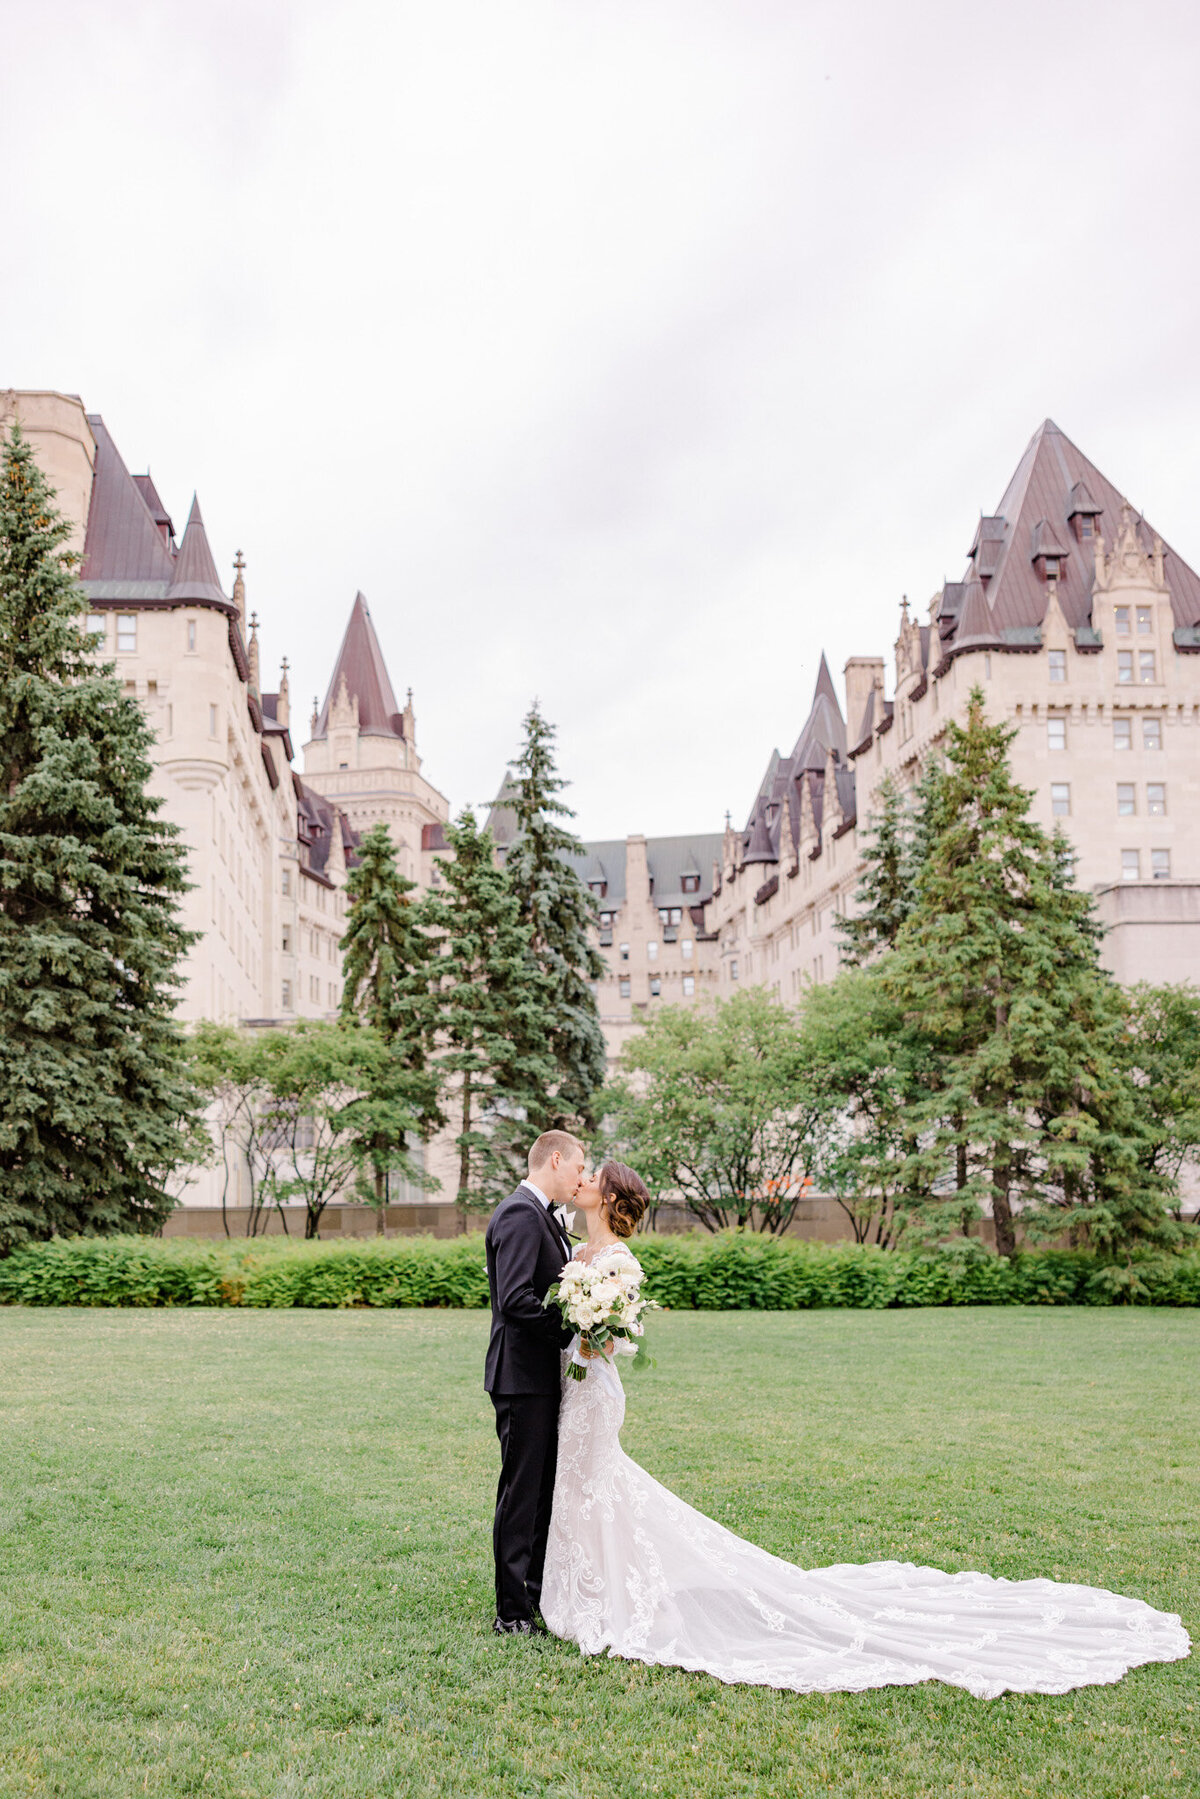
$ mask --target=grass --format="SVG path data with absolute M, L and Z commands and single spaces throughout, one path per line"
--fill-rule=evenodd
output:
M 1200 1791 L 1200 1659 L 1137 1670 L 1113 1688 L 982 1702 L 940 1685 L 808 1698 L 604 1659 L 584 1662 L 569 1645 L 491 1636 L 490 1508 L 497 1458 L 490 1406 L 479 1385 L 487 1317 L 473 1312 L 0 1312 L 0 1794 L 114 1799 L 198 1794 L 233 1799 L 376 1799 L 376 1795 L 461 1795 L 465 1799 L 731 1799 L 731 1795 L 1135 1799 Z M 1200 1623 L 1197 1319 L 1188 1312 L 972 1309 L 882 1313 L 666 1314 L 653 1322 L 658 1372 L 631 1380 L 625 1447 L 684 1497 L 777 1553 L 808 1565 L 891 1556 L 1018 1577 L 1042 1574 L 1114 1587 Z

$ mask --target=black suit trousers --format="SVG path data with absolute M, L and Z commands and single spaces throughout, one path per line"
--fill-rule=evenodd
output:
M 508 1622 L 531 1618 L 540 1603 L 556 1469 L 560 1396 L 556 1394 L 492 1394 L 502 1459 L 497 1495 L 493 1537 L 496 1578 L 496 1616 Z

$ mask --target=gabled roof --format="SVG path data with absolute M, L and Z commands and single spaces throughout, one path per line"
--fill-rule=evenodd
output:
M 174 577 L 173 559 L 141 491 L 129 473 L 100 415 L 87 415 L 96 445 L 92 488 L 87 521 L 81 579 L 89 593 L 95 584 L 147 584 L 142 598 L 164 597 Z M 139 598 L 135 590 L 111 597 Z
M 721 857 L 722 835 L 718 833 L 646 839 L 647 871 L 653 882 L 652 903 L 656 906 L 697 907 L 712 896 L 712 869 Z M 604 880 L 607 892 L 596 901 L 603 910 L 614 910 L 627 898 L 626 839 L 585 843 L 582 856 L 568 858 L 584 881 Z M 699 891 L 684 893 L 683 875 L 700 875 Z
M 358 701 L 360 733 L 404 738 L 403 716 L 398 706 L 366 600 L 361 591 L 356 596 L 334 670 L 314 733 L 318 739 L 327 735 L 330 706 L 337 697 L 344 677 L 348 695 Z
M 222 590 L 215 563 L 210 549 L 197 498 L 194 495 L 188 521 L 175 563 L 169 598 L 174 603 L 214 603 L 228 610 L 232 604 Z
M 1056 595 L 1070 629 L 1090 625 L 1094 570 L 1088 544 L 1076 544 L 1071 519 L 1076 516 L 1095 517 L 1110 550 L 1119 530 L 1123 497 L 1101 472 L 1049 418 L 1031 438 L 994 515 L 982 519 L 973 544 L 961 603 L 951 609 L 956 587 L 946 587 L 938 622 L 947 652 L 985 643 L 1023 643 L 1043 621 L 1049 589 L 1034 559 L 1038 553 L 1062 557 Z M 1164 545 L 1166 577 L 1178 626 L 1200 623 L 1200 576 Z M 1147 553 L 1153 548 L 1153 528 L 1139 520 L 1137 538 Z

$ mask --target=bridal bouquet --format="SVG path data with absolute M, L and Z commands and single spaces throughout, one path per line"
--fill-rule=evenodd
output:
M 645 1311 L 658 1308 L 655 1302 L 642 1298 L 640 1291 L 641 1269 L 628 1254 L 600 1254 L 590 1264 L 573 1259 L 564 1268 L 558 1282 L 547 1292 L 545 1305 L 557 1305 L 567 1323 L 579 1333 L 580 1344 L 599 1354 L 609 1352 L 636 1355 L 644 1329 L 641 1317 Z M 568 1366 L 569 1377 L 580 1381 L 586 1378 L 588 1367 L 577 1351 Z

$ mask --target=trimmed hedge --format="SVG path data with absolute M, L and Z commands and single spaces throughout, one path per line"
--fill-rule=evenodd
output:
M 635 1245 L 652 1296 L 669 1308 L 726 1310 L 973 1305 L 1200 1305 L 1200 1254 L 1145 1257 L 1126 1267 L 1103 1264 L 1087 1252 L 1050 1250 L 1022 1253 L 1007 1262 L 966 1241 L 934 1253 L 886 1252 L 868 1246 L 773 1240 L 730 1232 L 717 1235 L 641 1236 Z M 0 1304 L 88 1306 L 413 1307 L 479 1308 L 489 1303 L 481 1233 L 448 1240 L 417 1237 L 347 1243 L 298 1243 L 274 1238 L 211 1244 L 192 1240 L 127 1237 L 60 1239 L 24 1247 L 0 1262 Z

